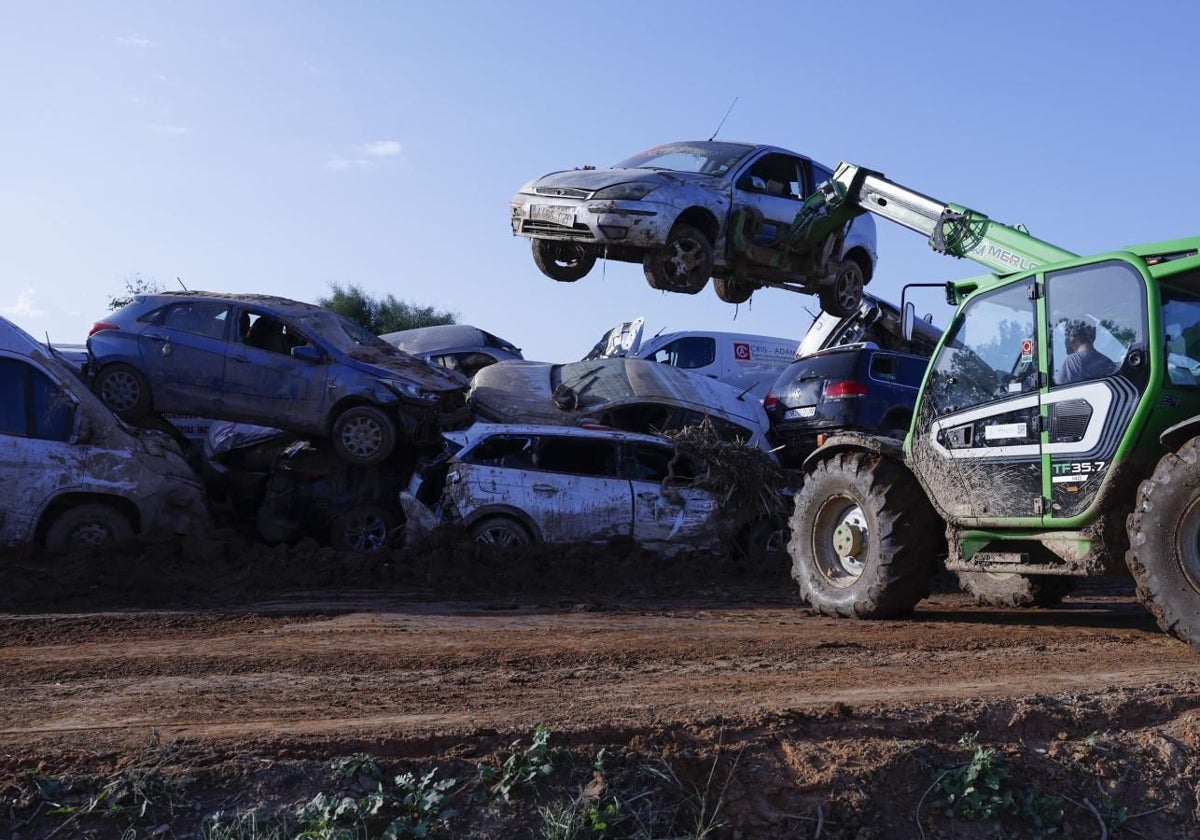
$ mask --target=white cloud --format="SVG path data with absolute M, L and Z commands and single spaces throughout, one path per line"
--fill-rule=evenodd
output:
M 363 154 L 375 157 L 390 157 L 400 155 L 402 150 L 401 142 L 394 140 L 378 140 L 366 144 L 360 148 Z
M 116 43 L 122 46 L 137 48 L 147 48 L 157 46 L 154 42 L 148 39 L 136 36 L 120 36 L 115 38 Z
M 189 134 L 191 130 L 186 127 L 166 124 L 153 124 L 149 126 L 150 130 L 158 134 L 179 136 Z
M 13 318 L 39 318 L 47 314 L 46 310 L 40 308 L 37 304 L 35 291 L 32 287 L 23 290 L 18 294 L 16 302 L 10 306 L 0 307 L 0 314 Z
M 349 158 L 338 156 L 329 158 L 326 162 L 325 167 L 330 170 L 339 172 L 355 170 L 365 170 L 371 168 L 372 161 L 360 158 Z

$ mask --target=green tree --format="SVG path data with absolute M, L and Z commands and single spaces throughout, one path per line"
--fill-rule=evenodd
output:
M 356 284 L 343 287 L 333 282 L 331 297 L 317 299 L 318 304 L 358 323 L 376 335 L 421 327 L 457 323 L 457 313 L 436 310 L 433 306 L 421 306 L 398 300 L 391 293 L 384 298 L 374 298 Z
M 162 291 L 161 285 L 157 281 L 144 279 L 139 273 L 124 277 L 124 294 L 109 295 L 108 304 L 109 311 L 115 311 L 133 302 L 135 296 L 142 294 L 150 294 Z

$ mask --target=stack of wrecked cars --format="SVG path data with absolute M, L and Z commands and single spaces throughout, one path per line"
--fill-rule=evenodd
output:
M 54 552 L 100 548 L 136 536 L 148 539 L 201 532 L 209 525 L 204 489 L 173 439 L 162 432 L 133 428 L 115 416 L 85 385 L 72 369 L 13 323 L 0 317 L 0 481 L 6 489 L 0 496 L 0 544 L 37 543 Z

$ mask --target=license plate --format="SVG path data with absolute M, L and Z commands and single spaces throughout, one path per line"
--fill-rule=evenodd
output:
M 784 420 L 790 420 L 810 418 L 815 416 L 816 406 L 806 406 L 785 411 L 784 416 Z
M 547 222 L 571 228 L 575 223 L 575 209 L 571 207 L 548 205 L 533 205 L 530 209 L 530 219 Z

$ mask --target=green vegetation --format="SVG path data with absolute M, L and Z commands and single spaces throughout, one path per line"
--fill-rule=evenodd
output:
M 355 283 L 343 288 L 334 282 L 331 297 L 317 299 L 317 303 L 361 325 L 376 335 L 427 326 L 451 324 L 456 322 L 457 314 L 446 311 L 439 311 L 430 306 L 421 306 L 397 300 L 391 293 L 383 298 L 372 297 Z

